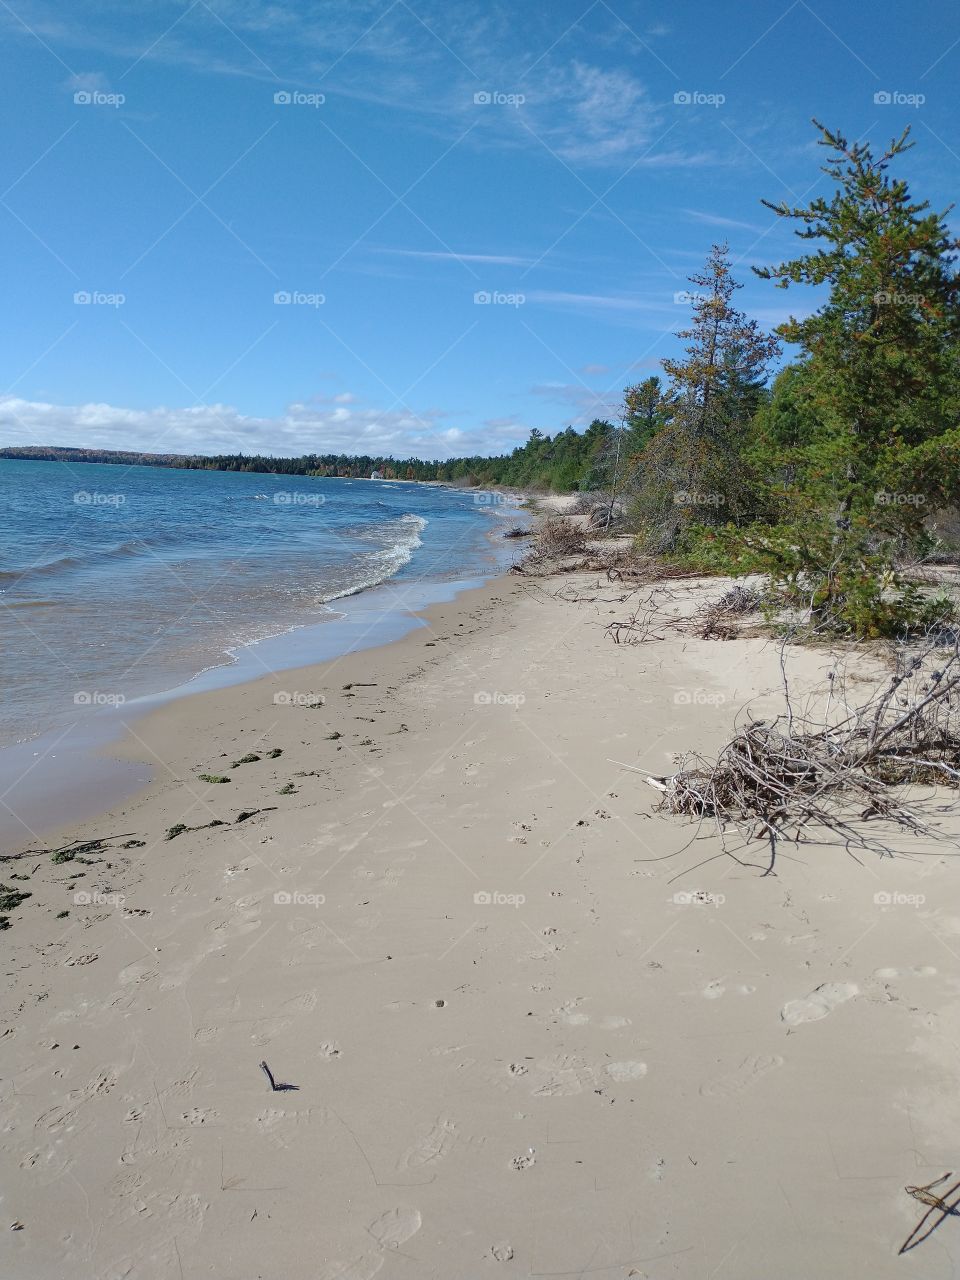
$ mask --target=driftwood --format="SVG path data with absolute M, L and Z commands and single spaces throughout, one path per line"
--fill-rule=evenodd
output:
M 879 820 L 919 836 L 935 834 L 922 816 L 921 802 L 907 791 L 908 784 L 960 786 L 960 645 L 955 638 L 946 653 L 935 636 L 919 652 L 899 654 L 896 672 L 861 705 L 850 706 L 846 692 L 846 665 L 842 663 L 829 673 L 825 695 L 817 711 L 797 711 L 784 673 L 785 713 L 771 720 L 749 718 L 712 762 L 693 754 L 678 758 L 679 770 L 669 777 L 646 777 L 647 782 L 663 794 L 662 807 L 673 813 L 711 820 L 722 834 L 734 828 L 744 840 L 766 839 L 773 851 L 781 838 L 801 840 L 810 828 L 840 836 L 846 845 L 888 851 L 864 831 L 864 823 Z

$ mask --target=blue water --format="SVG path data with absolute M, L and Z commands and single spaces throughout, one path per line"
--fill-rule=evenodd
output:
M 68 726 L 90 713 L 179 686 L 199 672 L 234 661 L 237 651 L 289 630 L 337 618 L 336 601 L 383 582 L 392 585 L 397 608 L 417 583 L 483 576 L 503 562 L 502 531 L 517 513 L 473 494 L 403 482 L 329 479 L 102 465 L 0 460 L 0 746 Z

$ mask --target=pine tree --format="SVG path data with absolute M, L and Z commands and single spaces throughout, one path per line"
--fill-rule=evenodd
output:
M 831 197 L 819 197 L 803 208 L 765 202 L 778 216 L 799 221 L 798 237 L 821 242 L 815 250 L 758 274 L 785 289 L 794 284 L 829 285 L 829 298 L 813 315 L 781 325 L 779 335 L 802 350 L 798 368 L 777 387 L 770 413 L 758 415 L 762 443 L 757 455 L 777 493 L 784 529 L 767 533 L 757 530 L 750 545 L 766 554 L 776 573 L 788 563 L 792 582 L 808 592 L 817 622 L 858 631 L 885 630 L 903 619 L 904 596 L 892 574 L 897 557 L 923 544 L 924 523 L 936 506 L 957 498 L 960 451 L 960 284 L 956 269 L 958 242 L 950 237 L 942 214 L 912 199 L 906 182 L 889 174 L 890 163 L 911 147 L 907 130 L 877 157 L 868 143 L 853 143 L 815 121 L 822 145 L 834 154 L 824 170 L 838 185 Z
M 767 365 L 779 353 L 779 343 L 733 305 L 734 292 L 743 286 L 730 275 L 727 244 L 714 245 L 704 270 L 690 278 L 699 291 L 694 296 L 692 325 L 677 335 L 687 341 L 684 359 L 666 359 L 661 363 L 671 382 L 664 405 L 669 406 L 669 419 L 653 434 L 638 460 L 636 512 L 649 547 L 660 550 L 676 549 L 693 527 L 746 519 L 756 508 L 756 497 L 746 476 L 741 456 L 747 425 L 754 409 Z

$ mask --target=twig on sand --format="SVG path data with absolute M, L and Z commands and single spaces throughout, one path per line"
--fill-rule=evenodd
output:
M 260 1067 L 266 1077 L 272 1091 L 276 1092 L 283 1091 L 297 1091 L 299 1086 L 287 1083 L 277 1082 L 270 1068 L 265 1060 L 261 1060 L 259 1064 Z
M 950 1198 L 956 1196 L 960 1189 L 960 1180 L 940 1196 L 932 1190 L 954 1176 L 948 1172 L 927 1184 L 919 1186 L 907 1185 L 904 1190 L 911 1196 L 930 1208 L 904 1242 L 898 1251 L 898 1257 L 911 1250 L 928 1238 L 948 1216 L 958 1216 L 959 1198 L 950 1203 Z M 933 1213 L 939 1213 L 939 1217 L 927 1228 L 926 1223 Z

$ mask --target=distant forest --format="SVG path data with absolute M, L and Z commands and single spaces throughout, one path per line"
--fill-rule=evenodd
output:
M 376 472 L 388 479 L 453 482 L 469 486 L 499 485 L 561 491 L 594 487 L 598 478 L 595 473 L 617 432 L 613 425 L 596 419 L 583 433 L 570 427 L 552 437 L 534 429 L 527 442 L 508 455 L 489 457 L 478 456 L 437 461 L 337 454 L 310 454 L 292 458 L 242 454 L 203 456 L 38 446 L 0 448 L 0 457 L 60 462 L 113 464 L 319 477 L 363 478 Z

